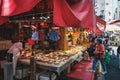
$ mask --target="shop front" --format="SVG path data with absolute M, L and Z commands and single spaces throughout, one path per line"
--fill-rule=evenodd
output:
M 70 72 L 72 68 L 76 62 L 80 62 L 83 58 L 83 53 L 89 46 L 89 37 L 88 37 L 90 33 L 89 28 L 92 31 L 94 24 L 94 15 L 93 17 L 94 12 L 92 11 L 89 14 L 89 10 L 94 10 L 92 9 L 94 8 L 90 7 L 92 5 L 91 1 L 85 1 L 84 4 L 87 3 L 88 7 L 86 11 L 88 12 L 82 15 L 84 15 L 84 17 L 80 16 L 82 12 L 78 14 L 77 10 L 83 10 L 83 6 L 82 8 L 78 7 L 76 8 L 72 7 L 75 6 L 77 2 L 74 2 L 74 5 L 71 5 L 69 1 L 60 1 L 60 3 L 55 0 L 51 3 L 52 0 L 38 0 L 40 1 L 36 2 L 33 9 L 31 7 L 30 11 L 31 10 L 30 12 L 24 11 L 17 13 L 11 14 L 13 13 L 5 14 L 3 15 L 11 16 L 9 21 L 10 22 L 6 24 L 7 27 L 12 23 L 16 24 L 15 32 L 11 31 L 10 33 L 14 34 L 14 35 L 11 40 L 14 40 L 21 41 L 23 45 L 23 48 L 21 52 L 17 61 L 16 67 L 14 69 L 16 72 L 15 78 L 22 79 L 29 76 L 24 74 L 30 74 L 30 80 L 40 80 L 39 77 L 43 74 L 41 73 L 43 70 L 43 73 L 48 74 L 48 80 L 53 80 L 52 78 L 52 74 L 55 73 L 56 79 L 57 80 L 61 79 L 62 72 L 66 73 Z M 61 3 L 65 4 L 64 7 L 68 10 L 63 10 L 63 9 L 60 4 L 63 4 Z M 79 4 L 83 5 L 82 2 L 78 1 Z M 7 36 L 9 39 L 11 38 L 8 33 Z M 24 69 L 24 66 L 27 66 L 27 69 Z M 88 21 L 87 22 L 88 19 L 89 18 L 93 19 Z M 60 9 L 57 13 L 55 12 L 59 9 Z M 54 10 L 53 8 L 53 4 L 54 2 Z M 34 7 L 36 4 L 38 6 Z M 19 6 L 18 9 L 20 9 Z M 86 16 L 89 16 L 88 18 Z M 60 5 L 55 5 L 58 4 Z M 25 12 L 27 13 L 22 13 Z

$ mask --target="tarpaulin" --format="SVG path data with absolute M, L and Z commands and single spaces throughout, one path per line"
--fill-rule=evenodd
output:
M 1 9 L 1 16 L 11 16 L 16 15 L 21 13 L 26 12 L 32 9 L 37 3 L 41 1 L 42 0 L 1 0 L 1 6 L 2 4 Z
M 114 25 L 120 26 L 120 20 L 114 20 L 108 23 L 111 25 L 111 24 Z
M 48 8 L 47 9 L 53 10 L 53 0 L 47 0 L 48 2 Z
M 96 31 L 96 34 L 99 35 L 100 35 L 105 31 L 106 27 L 106 22 L 98 16 L 96 16 L 96 29 L 95 27 Z M 90 26 L 88 31 L 90 32 L 94 31 L 93 30 Z
M 1 25 L 6 22 L 10 20 L 9 19 L 8 17 L 4 17 L 0 16 L 0 25 Z
M 11 16 L 23 13 L 28 11 L 32 9 L 37 3 L 41 1 L 42 0 L 0 0 L 0 25 L 4 23 L 10 19 L 7 17 Z
M 53 0 L 54 2 L 54 7 L 53 11 L 54 9 L 54 13 L 53 17 L 54 16 L 53 20 L 55 25 L 60 26 L 70 26 L 74 27 L 74 26 L 78 27 L 82 26 L 83 27 L 88 28 L 91 27 L 92 29 L 95 24 L 95 18 L 93 6 L 92 0 Z
M 73 68 L 73 70 L 71 72 L 67 73 L 66 78 L 65 80 L 94 80 L 94 73 L 92 72 L 90 72 L 90 70 L 92 67 L 92 65 L 93 59 L 92 59 L 88 61 L 82 60 L 74 65 Z M 73 79 L 68 79 L 70 78 L 75 78 Z
M 106 22 L 98 16 L 96 16 L 97 23 L 97 27 L 102 31 L 104 31 L 106 27 Z
M 60 26 L 78 26 L 79 25 L 80 27 L 80 22 L 77 18 L 76 16 L 75 18 L 74 12 L 73 14 L 72 10 L 66 1 L 67 0 L 52 0 L 54 1 L 53 5 L 54 3 L 54 7 L 53 11 L 54 9 L 53 18 L 54 16 L 53 20 L 55 25 Z
M 10 19 L 7 17 L 3 17 L 0 15 L 0 25 L 8 21 Z M 3 0 L 0 0 L 0 14 L 1 14 L 2 1 Z
M 106 22 L 98 16 L 96 16 L 97 25 L 96 30 L 97 34 L 101 34 L 105 31 L 106 27 Z
M 113 20 L 108 23 L 110 24 L 114 24 L 120 22 L 120 20 Z

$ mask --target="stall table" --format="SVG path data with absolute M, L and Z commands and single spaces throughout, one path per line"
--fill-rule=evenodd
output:
M 76 54 L 72 56 L 68 59 L 63 62 L 62 62 L 59 64 L 51 64 L 45 63 L 38 61 L 36 61 L 37 66 L 42 69 L 48 70 L 56 73 L 58 78 L 60 77 L 62 71 L 68 68 L 68 73 L 70 70 L 70 66 L 75 60 L 79 60 L 79 62 L 82 58 L 82 53 L 80 52 L 78 53 L 76 53 Z M 19 62 L 23 64 L 30 65 L 30 59 L 19 59 Z M 50 80 L 51 80 L 51 79 L 50 78 Z

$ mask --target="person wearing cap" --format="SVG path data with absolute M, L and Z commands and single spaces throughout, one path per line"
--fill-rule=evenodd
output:
M 104 56 L 105 48 L 105 47 L 102 42 L 103 42 L 101 38 L 97 38 L 96 41 L 96 48 L 94 54 L 95 52 L 95 57 L 94 58 L 91 72 L 95 72 L 96 71 L 97 63 L 100 59 L 100 61 L 102 66 L 103 71 L 102 74 L 106 74 L 107 73 L 106 68 L 105 59 L 104 61 L 105 55 Z

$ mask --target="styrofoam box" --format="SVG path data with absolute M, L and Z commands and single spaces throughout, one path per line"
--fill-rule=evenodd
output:
M 24 78 L 23 77 L 22 72 L 23 74 L 23 70 L 21 69 L 17 69 L 16 71 L 15 78 L 20 79 Z
M 36 80 L 49 80 L 49 72 L 46 72 L 42 73 L 38 73 L 36 76 Z M 53 80 L 57 79 L 56 78 L 56 77 L 55 73 L 51 73 L 51 77 L 52 79 L 51 80 Z
M 28 74 L 29 68 L 24 68 L 23 71 L 23 78 L 28 76 Z
M 25 69 L 17 69 L 16 71 L 15 78 L 20 79 L 22 79 L 28 76 L 28 70 L 30 69 L 27 68 L 23 68 Z

